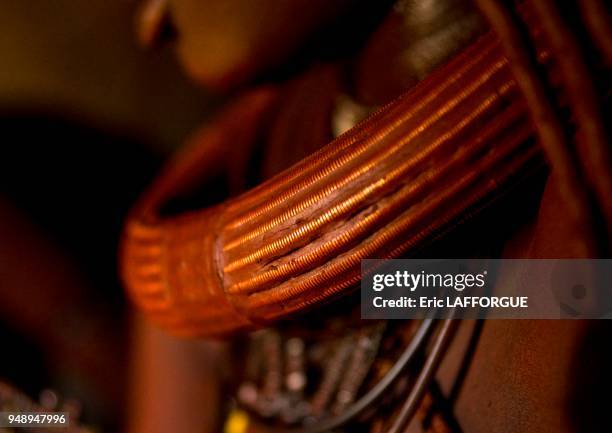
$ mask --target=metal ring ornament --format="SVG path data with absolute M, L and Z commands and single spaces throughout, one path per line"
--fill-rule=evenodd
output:
M 180 336 L 217 336 L 267 324 L 347 293 L 359 282 L 360 259 L 373 257 L 382 258 L 398 257 L 463 217 L 522 174 L 525 168 L 541 161 L 526 106 L 495 36 L 489 32 L 425 80 L 311 156 L 250 191 L 211 208 L 163 218 L 159 212 L 164 203 L 216 164 L 208 150 L 232 145 L 232 141 L 255 139 L 260 123 L 275 102 L 275 89 L 265 88 L 251 92 L 231 106 L 204 133 L 197 148 L 187 150 L 174 159 L 136 205 L 125 225 L 120 262 L 124 282 L 133 300 L 155 323 Z

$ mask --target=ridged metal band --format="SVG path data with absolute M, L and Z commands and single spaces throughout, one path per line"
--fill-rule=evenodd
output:
M 347 292 L 358 282 L 361 258 L 397 257 L 444 229 L 500 189 L 540 156 L 526 108 L 495 37 L 488 33 L 407 93 L 303 161 L 245 194 L 213 208 L 165 219 L 157 217 L 158 209 L 180 183 L 190 178 L 205 154 L 200 148 L 198 158 L 186 153 L 170 166 L 135 209 L 126 227 L 121 259 L 124 279 L 135 302 L 162 326 L 178 334 L 202 336 L 227 333 L 282 318 Z M 273 90 L 263 89 L 248 95 L 210 127 L 209 140 L 230 145 L 237 134 L 250 136 L 275 99 Z

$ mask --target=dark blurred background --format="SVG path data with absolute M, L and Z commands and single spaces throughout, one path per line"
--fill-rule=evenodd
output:
M 23 390 L 36 400 L 43 389 L 51 388 L 64 398 L 76 398 L 84 408 L 82 419 L 105 429 L 116 430 L 123 415 L 128 365 L 129 318 L 116 270 L 117 241 L 125 212 L 145 185 L 149 182 L 163 158 L 183 141 L 188 133 L 206 118 L 216 101 L 187 81 L 168 46 L 152 55 L 138 48 L 134 33 L 134 2 L 95 0 L 86 1 L 70 0 L 35 1 L 5 0 L 0 3 L 0 121 L 2 136 L 2 156 L 0 160 L 0 342 L 0 378 Z

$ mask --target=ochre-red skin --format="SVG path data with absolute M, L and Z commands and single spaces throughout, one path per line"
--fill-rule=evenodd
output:
M 199 146 L 180 155 L 160 176 L 133 211 L 125 227 L 121 258 L 122 275 L 131 297 L 157 324 L 178 335 L 205 336 L 224 334 L 275 321 L 350 291 L 359 281 L 361 258 L 398 257 L 455 222 L 540 158 L 525 104 L 495 36 L 487 34 L 419 85 L 303 161 L 243 195 L 211 208 L 171 217 L 158 217 L 158 209 L 186 184 L 215 166 L 213 150 L 256 139 L 261 123 L 275 103 L 276 92 L 272 87 L 251 91 L 230 107 L 199 138 Z

